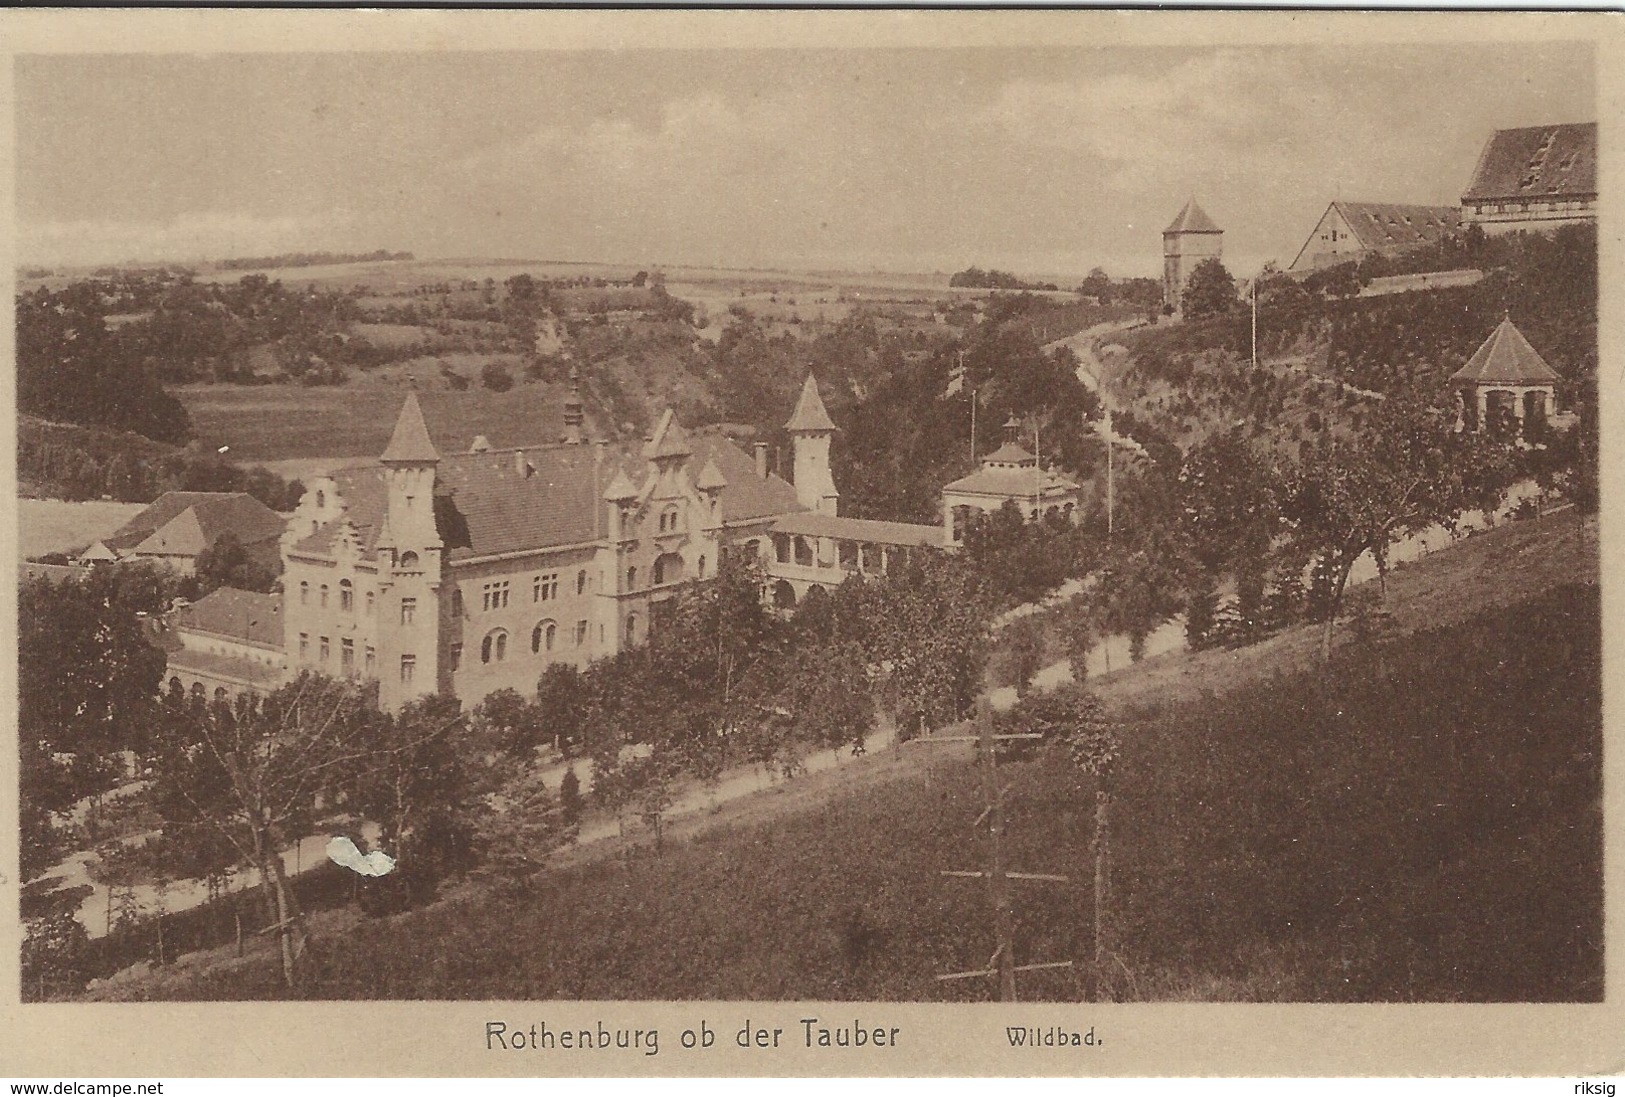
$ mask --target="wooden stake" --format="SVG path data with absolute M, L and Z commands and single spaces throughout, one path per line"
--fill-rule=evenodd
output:
M 1002 857 L 1001 842 L 1004 826 L 1004 817 L 997 778 L 991 702 L 984 696 L 978 700 L 977 720 L 981 743 L 985 795 L 992 809 L 989 822 L 990 863 L 989 882 L 994 911 L 1001 1001 L 1016 1002 L 1016 993 L 1010 906 L 1006 887 Z

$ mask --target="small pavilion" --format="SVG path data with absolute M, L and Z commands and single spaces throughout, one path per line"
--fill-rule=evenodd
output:
M 1481 431 L 1501 413 L 1510 412 L 1517 420 L 1520 437 L 1534 437 L 1545 426 L 1554 406 L 1558 375 L 1507 316 L 1496 328 L 1462 368 L 1450 377 L 1450 385 L 1458 392 L 1459 429 Z

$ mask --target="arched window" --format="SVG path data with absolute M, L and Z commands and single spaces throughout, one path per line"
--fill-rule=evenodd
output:
M 636 644 L 638 636 L 638 619 L 636 614 L 631 614 L 626 618 L 625 631 L 627 645 Z
M 481 649 L 481 659 L 483 663 L 499 662 L 505 660 L 506 644 L 506 632 L 499 629 L 492 632 L 483 639 Z
M 576 581 L 576 590 L 578 595 L 584 594 L 587 588 L 588 578 L 586 569 L 578 570 Z
M 405 570 L 416 570 L 419 566 L 419 556 L 414 552 L 408 551 L 400 554 L 398 568 Z
M 662 512 L 659 519 L 659 531 L 663 533 L 675 531 L 678 525 L 678 508 L 674 505 L 668 505 Z
M 532 639 L 532 653 L 552 652 L 555 644 L 557 628 L 555 622 L 549 620 L 537 624 L 533 630 Z
M 316 493 L 316 504 L 319 509 L 325 508 L 325 491 L 318 489 Z
M 626 589 L 629 591 L 636 589 L 637 581 L 637 568 L 633 566 L 627 569 L 626 578 Z
M 217 702 L 224 702 L 227 698 L 227 691 L 224 686 L 219 686 L 214 690 L 213 699 Z
M 680 581 L 683 576 L 683 562 L 680 555 L 673 553 L 666 553 L 658 557 L 653 566 L 653 582 L 656 586 Z
M 697 565 L 697 572 L 700 579 L 706 578 L 706 557 L 702 555 L 698 558 Z
M 320 607 L 325 608 L 328 606 L 329 594 L 329 588 L 327 584 L 320 585 L 319 602 Z
M 201 700 L 205 698 L 205 687 L 201 681 L 194 681 L 191 686 L 189 692 L 192 699 Z
M 308 581 L 302 581 L 300 584 L 300 604 L 309 604 L 309 599 L 310 585 Z
M 179 677 L 171 677 L 168 684 L 169 691 L 173 693 L 182 691 L 183 687 Z
M 796 601 L 795 591 L 789 582 L 781 579 L 773 587 L 773 600 L 775 607 L 782 609 L 794 608 Z
M 373 614 L 375 606 L 375 594 L 373 590 L 366 591 L 365 606 L 366 613 L 370 615 Z
M 348 579 L 344 579 L 339 583 L 340 593 L 340 608 L 346 612 L 352 612 L 354 607 L 353 594 L 353 583 Z

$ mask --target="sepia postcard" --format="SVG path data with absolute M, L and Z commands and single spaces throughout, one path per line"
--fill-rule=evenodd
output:
M 1622 23 L 1618 15 L 1392 12 L 41 10 L 3 13 L 4 359 L 12 365 L 13 549 L 1 772 L 0 1073 L 23 1077 L 356 1076 L 1603 1076 L 1625 1072 L 1618 699 L 1620 584 L 1601 575 L 1620 516 Z

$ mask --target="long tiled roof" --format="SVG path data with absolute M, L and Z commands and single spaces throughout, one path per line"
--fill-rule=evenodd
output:
M 253 497 L 244 493 L 167 492 L 103 543 L 118 552 L 135 551 L 194 555 L 229 531 L 245 546 L 281 536 L 286 520 Z M 174 526 L 189 510 L 194 517 Z
M 1436 207 L 1380 203 L 1351 202 L 1338 200 L 1332 203 L 1363 246 L 1369 249 L 1403 247 L 1437 241 L 1457 228 L 1460 222 L 1460 210 L 1456 207 Z
M 187 671 L 217 679 L 227 679 L 243 682 L 253 687 L 268 690 L 279 684 L 283 673 L 281 668 L 238 655 L 225 655 L 189 649 L 180 649 L 168 652 L 166 673 Z
M 281 596 L 273 594 L 265 594 L 229 588 L 220 588 L 175 615 L 173 624 L 178 629 L 189 629 L 233 638 L 258 645 L 281 648 L 284 638 Z
M 785 516 L 775 520 L 773 532 L 907 546 L 939 546 L 943 545 L 944 531 L 941 526 L 848 518 L 808 511 Z
M 599 526 L 601 498 L 618 473 L 640 489 L 651 472 L 638 447 L 607 448 L 595 475 L 596 447 L 589 445 L 552 445 L 540 447 L 448 455 L 436 467 L 435 517 L 448 560 L 553 547 L 596 540 L 605 531 Z M 724 437 L 702 434 L 688 437 L 690 467 L 696 475 L 712 462 L 728 482 L 721 492 L 723 520 L 730 524 L 801 510 L 792 486 L 773 474 L 764 479 L 756 474 L 753 458 Z M 374 550 L 384 517 L 387 495 L 382 466 L 367 465 L 334 472 L 335 489 L 345 505 L 345 518 L 356 528 L 364 555 Z M 336 520 L 295 544 L 295 551 L 324 555 L 333 552 L 342 528 Z
M 1509 319 L 1505 318 L 1461 369 L 1451 376 L 1451 380 L 1495 383 L 1524 384 L 1552 383 L 1558 380 L 1558 375 Z
M 1498 130 L 1492 135 L 1481 154 L 1471 183 L 1461 197 L 1463 202 L 1511 198 L 1594 197 L 1597 193 L 1597 123 L 1591 122 L 1539 126 Z

